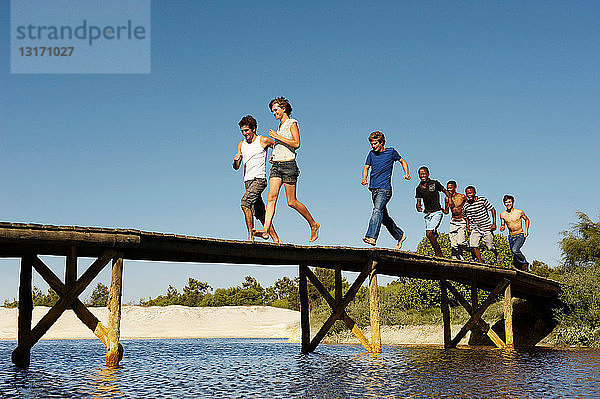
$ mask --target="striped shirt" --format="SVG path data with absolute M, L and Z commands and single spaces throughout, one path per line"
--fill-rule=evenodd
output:
M 485 197 L 477 197 L 476 201 L 472 203 L 465 201 L 463 208 L 463 215 L 469 222 L 469 226 L 472 230 L 489 231 L 492 225 L 491 219 L 488 212 L 494 208 Z

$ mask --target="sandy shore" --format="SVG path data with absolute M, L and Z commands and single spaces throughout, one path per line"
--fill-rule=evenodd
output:
M 238 306 L 197 308 L 174 305 L 166 307 L 145 307 L 124 305 L 122 309 L 121 338 L 285 338 L 289 338 L 299 321 L 299 312 L 290 310 L 263 306 Z M 45 335 L 42 339 L 75 339 L 96 338 L 93 334 L 75 315 L 72 311 L 68 309 Z M 0 308 L 0 339 L 17 339 L 17 309 Z M 108 312 L 105 307 L 89 309 L 106 326 L 108 319 Z M 50 308 L 44 307 L 35 307 L 33 313 L 33 325 L 45 315 Z
M 287 339 L 291 342 L 300 342 L 301 336 L 299 323 L 300 313 L 296 311 L 264 306 L 238 306 L 197 308 L 174 305 L 165 307 L 145 307 L 124 305 L 122 309 L 121 338 L 125 339 L 144 338 L 278 338 Z M 426 325 L 422 326 L 382 326 L 382 344 L 437 345 L 443 345 L 443 330 L 441 325 Z M 42 339 L 94 339 L 94 335 L 75 315 L 72 311 L 68 309 Z M 17 309 L 13 309 L 0 307 L 0 339 L 14 341 L 17 337 Z M 349 331 L 324 340 L 327 343 L 359 343 Z M 107 326 L 108 314 L 107 308 L 90 308 L 91 312 Z M 49 308 L 45 307 L 35 307 L 33 313 L 33 325 L 46 314 Z M 370 338 L 370 329 L 364 329 L 365 334 Z M 453 326 L 453 331 L 458 331 L 461 326 Z M 460 343 L 466 343 L 468 336 Z

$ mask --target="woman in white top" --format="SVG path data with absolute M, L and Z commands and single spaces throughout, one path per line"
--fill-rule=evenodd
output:
M 309 242 L 317 240 L 320 225 L 315 221 L 304 204 L 296 199 L 296 184 L 299 172 L 295 159 L 297 150 L 300 146 L 300 140 L 298 124 L 295 119 L 290 118 L 292 108 L 288 100 L 280 96 L 269 103 L 269 108 L 280 123 L 277 133 L 271 129 L 269 134 L 275 142 L 273 149 L 272 163 L 269 180 L 269 186 L 265 222 L 262 230 L 254 230 L 255 234 L 265 239 L 269 237 L 268 233 L 275 212 L 275 208 L 281 186 L 284 185 L 288 205 L 298 211 L 306 220 L 310 226 L 311 232 Z

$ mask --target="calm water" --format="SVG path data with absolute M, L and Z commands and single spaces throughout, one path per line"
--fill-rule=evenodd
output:
M 16 343 L 12 341 L 0 341 L 0 396 L 10 398 L 96 397 L 100 398 L 131 397 L 164 398 L 168 397 L 213 398 L 247 397 L 258 398 L 469 397 L 551 398 L 578 397 L 600 397 L 600 350 L 561 351 L 539 350 L 512 353 L 488 349 L 467 350 L 461 349 L 446 351 L 436 348 L 384 347 L 384 354 L 374 357 L 363 353 L 360 346 L 320 345 L 316 353 L 306 356 L 299 354 L 300 346 L 275 340 L 231 339 L 190 339 L 186 340 L 122 340 L 126 355 L 118 369 L 104 368 L 104 348 L 99 342 L 92 340 L 41 341 L 33 349 L 31 367 L 27 370 L 16 369 L 10 362 L 10 354 Z

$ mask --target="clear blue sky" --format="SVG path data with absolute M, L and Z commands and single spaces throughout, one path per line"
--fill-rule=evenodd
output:
M 368 148 L 367 135 L 378 129 L 408 162 L 413 180 L 405 182 L 397 164 L 390 213 L 407 233 L 406 249 L 414 250 L 424 234 L 423 217 L 413 209 L 417 167 L 427 164 L 434 179 L 459 181 L 459 190 L 472 183 L 501 212 L 503 195 L 510 192 L 532 220 L 531 234 L 523 250 L 527 257 L 556 265 L 560 262 L 559 232 L 568 228 L 578 209 L 598 217 L 598 159 L 600 115 L 600 3 L 593 1 L 502 2 L 492 1 L 313 2 L 244 2 L 152 1 L 151 74 L 10 74 L 9 46 L 10 8 L 7 0 L 0 2 L 0 94 L 0 217 L 3 221 L 130 228 L 229 239 L 246 238 L 239 201 L 243 192 L 242 173 L 231 168 L 235 147 L 241 136 L 236 122 L 248 112 L 257 118 L 262 135 L 277 125 L 266 104 L 280 94 L 290 99 L 299 123 L 302 142 L 298 159 L 301 172 L 297 197 L 307 205 L 322 227 L 318 245 L 361 246 L 372 206 L 369 193 L 359 182 Z M 162 264 L 128 261 L 125 265 L 124 302 L 164 293 L 169 283 L 181 288 L 191 276 L 216 287 L 239 285 L 245 275 L 254 275 L 265 287 L 283 275 L 296 276 L 297 268 L 214 265 Z M 307 245 L 309 230 L 303 219 L 280 200 L 274 223 L 284 241 Z M 18 260 L 1 260 L 0 299 L 17 297 Z M 378 244 L 389 247 L 395 243 L 384 230 Z M 62 276 L 62 258 L 46 258 Z M 97 280 L 109 283 L 107 270 Z M 46 289 L 39 275 L 33 283 Z M 449 229 L 445 218 L 441 231 Z

